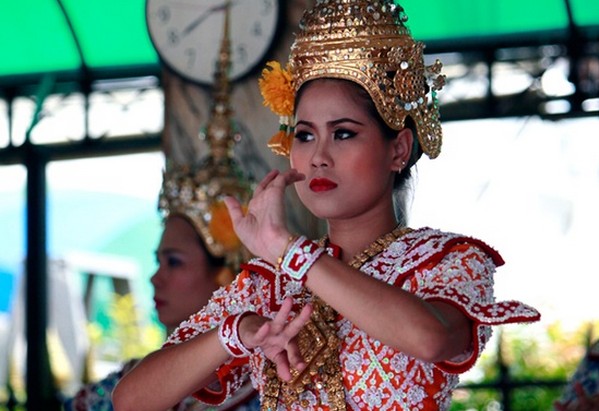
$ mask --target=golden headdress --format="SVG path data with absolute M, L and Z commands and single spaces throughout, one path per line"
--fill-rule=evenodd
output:
M 201 131 L 200 138 L 205 139 L 209 148 L 209 154 L 201 161 L 196 164 L 188 165 L 175 164 L 167 161 L 166 170 L 163 174 L 163 182 L 158 207 L 165 219 L 170 215 L 180 215 L 190 221 L 202 239 L 209 253 L 216 257 L 224 257 L 228 266 L 236 274 L 239 264 L 250 256 L 236 235 L 227 209 L 223 200 L 225 196 L 235 196 L 243 206 L 248 203 L 252 193 L 252 183 L 244 174 L 233 155 L 233 147 L 239 137 L 235 130 L 231 119 L 232 113 L 229 100 L 230 86 L 227 73 L 230 65 L 230 45 L 228 35 L 228 9 L 227 9 L 223 39 L 216 67 L 213 91 L 213 103 L 209 122 L 205 129 Z
M 291 105 L 292 111 L 295 94 L 306 81 L 321 78 L 334 78 L 350 80 L 362 86 L 370 95 L 379 113 L 389 127 L 398 130 L 404 128 L 406 116 L 410 116 L 414 121 L 420 145 L 429 158 L 436 158 L 440 152 L 442 136 L 436 93 L 444 84 L 445 78 L 441 73 L 442 64 L 438 60 L 430 66 L 425 65 L 423 57 L 424 43 L 415 41 L 406 25 L 407 17 L 402 7 L 390 0 L 317 0 L 315 7 L 305 12 L 300 23 L 299 31 L 292 46 L 288 66 L 284 69 L 276 62 L 269 63 L 259 82 L 265 105 L 281 117 L 281 132 L 269 142 L 269 147 L 279 154 L 288 155 L 293 135 L 292 113 L 281 108 Z

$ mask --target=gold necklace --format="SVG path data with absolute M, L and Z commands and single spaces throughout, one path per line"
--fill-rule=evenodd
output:
M 364 250 L 360 253 L 355 255 L 348 264 L 352 267 L 359 270 L 365 263 L 383 251 L 392 243 L 392 242 L 414 230 L 408 227 L 398 226 L 390 232 L 382 235 L 373 242 Z
M 275 411 L 279 400 L 283 401 L 287 406 L 296 403 L 305 408 L 309 406 L 307 399 L 300 399 L 300 395 L 313 384 L 317 389 L 324 388 L 327 394 L 330 411 L 346 411 L 346 405 L 342 371 L 339 360 L 339 348 L 340 342 L 336 332 L 337 312 L 317 296 L 313 294 L 312 299 L 313 310 L 310 320 L 302 329 L 298 335 L 298 348 L 307 365 L 302 372 L 291 369 L 292 379 L 289 383 L 283 381 L 278 377 L 275 364 L 271 360 L 265 359 L 264 374 L 267 380 L 265 386 L 261 407 L 261 411 Z M 390 232 L 383 235 L 373 242 L 363 251 L 352 258 L 348 265 L 358 270 L 368 261 L 383 251 L 393 242 L 400 237 L 412 231 L 410 228 L 398 226 Z M 326 247 L 328 240 L 326 236 L 319 241 L 320 247 Z M 305 289 L 304 294 L 307 300 L 310 293 Z

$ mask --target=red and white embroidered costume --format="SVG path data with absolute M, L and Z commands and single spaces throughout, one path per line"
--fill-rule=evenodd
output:
M 452 393 L 458 382 L 458 375 L 472 367 L 490 336 L 492 325 L 537 321 L 541 316 L 535 309 L 517 301 L 495 302 L 493 294 L 493 276 L 496 267 L 504 264 L 501 256 L 482 241 L 425 227 L 406 234 L 390 244 L 388 248 L 364 264 L 360 270 L 365 274 L 408 291 L 428 301 L 444 301 L 457 307 L 472 321 L 474 338 L 471 350 L 455 360 L 438 363 L 426 363 L 397 351 L 370 337 L 339 314 L 337 322 L 337 333 L 341 343 L 339 351 L 348 410 L 444 410 L 449 408 Z M 229 315 L 251 310 L 265 317 L 273 318 L 285 297 L 292 296 L 296 302 L 295 313 L 303 303 L 301 286 L 296 282 L 285 282 L 285 276 L 275 276 L 273 266 L 257 258 L 249 262 L 231 285 L 217 291 L 204 309 L 183 322 L 169 338 L 165 345 L 177 344 L 216 327 Z M 262 393 L 265 381 L 263 370 L 265 357 L 259 349 L 248 359 L 234 359 L 220 367 L 217 372 L 222 388 L 221 392 L 204 389 L 195 394 L 198 399 L 217 405 L 238 388 L 244 374 L 251 372 L 252 384 Z M 308 407 L 297 405 L 288 408 L 279 401 L 279 410 L 328 410 L 325 392 L 314 385 L 299 396 Z

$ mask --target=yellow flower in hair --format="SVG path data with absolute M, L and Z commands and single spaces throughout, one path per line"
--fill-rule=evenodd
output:
M 223 201 L 219 201 L 212 204 L 210 210 L 211 217 L 208 228 L 214 240 L 223 246 L 226 251 L 234 251 L 240 247 L 241 243 L 234 230 L 232 222 L 227 207 Z
M 267 68 L 263 69 L 262 76 L 259 80 L 259 87 L 264 100 L 263 104 L 276 114 L 280 116 L 292 116 L 294 111 L 294 101 L 295 95 L 292 85 L 292 79 L 291 74 L 288 69 L 283 69 L 279 62 L 273 61 L 267 62 Z

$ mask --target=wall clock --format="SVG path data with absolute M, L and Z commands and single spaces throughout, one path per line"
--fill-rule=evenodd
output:
M 152 42 L 162 62 L 177 74 L 190 81 L 206 85 L 212 84 L 216 61 L 222 38 L 226 3 L 230 2 L 231 69 L 229 75 L 231 81 L 237 80 L 252 72 L 255 68 L 263 63 L 278 34 L 282 18 L 282 0 L 146 0 L 146 19 L 148 31 Z

